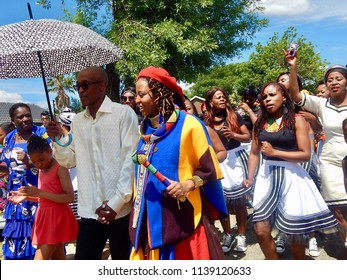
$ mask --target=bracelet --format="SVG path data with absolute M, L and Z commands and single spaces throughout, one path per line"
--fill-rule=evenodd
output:
M 252 112 L 252 109 L 248 109 L 247 112 Z
M 193 181 L 194 185 L 194 189 L 198 188 L 202 186 L 203 186 L 204 182 L 203 182 L 202 178 L 198 177 L 200 176 L 195 175 L 191 178 L 187 179 L 187 181 L 189 180 Z
M 66 147 L 70 145 L 72 141 L 72 135 L 70 132 L 68 135 L 68 141 L 66 143 L 62 143 L 60 142 L 58 137 L 56 136 L 54 137 L 55 143 L 62 147 Z M 62 135 L 62 138 L 64 138 L 64 135 Z

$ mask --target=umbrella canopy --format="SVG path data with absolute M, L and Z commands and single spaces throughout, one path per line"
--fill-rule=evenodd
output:
M 23 22 L 0 26 L 0 78 L 18 78 L 41 77 L 45 75 L 51 77 L 79 71 L 86 67 L 93 66 L 99 66 L 117 61 L 122 58 L 123 51 L 115 45 L 97 33 L 81 25 L 52 19 L 41 19 L 35 20 L 31 19 Z M 42 65 L 44 74 L 42 74 L 38 52 L 42 58 Z

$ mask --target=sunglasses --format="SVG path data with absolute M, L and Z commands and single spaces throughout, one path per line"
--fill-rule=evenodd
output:
M 121 99 L 123 102 L 128 101 L 126 100 L 132 101 L 136 98 L 133 96 L 122 96 Z
M 85 91 L 88 90 L 89 86 L 91 86 L 91 85 L 100 83 L 103 81 L 98 81 L 94 82 L 84 82 L 80 84 L 76 83 L 77 84 L 73 85 L 73 88 L 77 91 L 79 91 L 79 88 L 81 88 Z

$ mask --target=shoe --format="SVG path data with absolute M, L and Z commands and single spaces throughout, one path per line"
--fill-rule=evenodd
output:
M 309 251 L 309 255 L 312 257 L 318 257 L 320 255 L 320 251 L 318 247 L 317 242 L 315 237 L 309 239 L 308 249 Z
M 234 249 L 235 251 L 240 252 L 245 252 L 247 250 L 246 237 L 245 235 L 239 235 L 237 236 L 236 237 L 237 244 L 236 247 Z
M 226 233 L 223 235 L 222 244 L 221 242 L 222 248 L 224 253 L 226 253 L 230 252 L 232 246 L 235 242 L 235 237 L 231 234 Z
M 285 252 L 285 235 L 280 233 L 277 238 L 275 242 L 276 246 L 276 252 L 279 254 L 281 254 Z

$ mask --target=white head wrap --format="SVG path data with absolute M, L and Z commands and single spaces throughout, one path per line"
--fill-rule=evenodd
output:
M 62 110 L 62 112 L 59 116 L 59 123 L 60 123 L 67 126 L 71 126 L 72 121 L 74 116 L 76 115 L 70 108 L 66 107 Z

